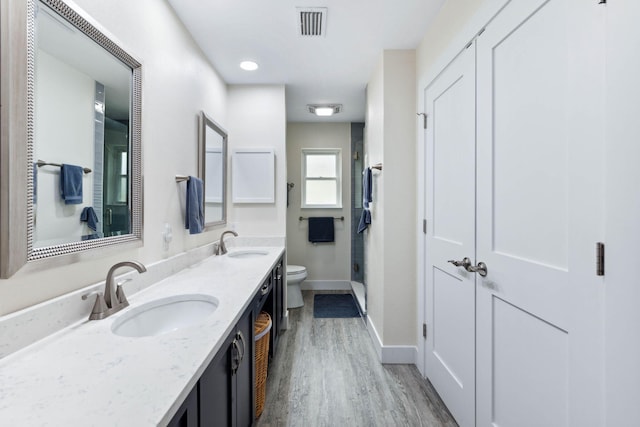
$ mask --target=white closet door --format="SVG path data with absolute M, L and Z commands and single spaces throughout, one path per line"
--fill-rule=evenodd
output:
M 601 281 L 595 274 L 595 243 L 602 239 L 602 119 L 603 39 L 597 2 L 578 0 L 512 0 L 490 24 L 477 41 L 477 114 L 478 120 L 477 163 L 477 260 L 487 264 L 488 276 L 478 277 L 477 300 L 477 426 L 537 427 L 602 425 L 602 316 Z
M 463 268 L 454 266 L 449 260 L 461 260 L 466 257 L 474 261 L 475 241 L 475 44 L 459 55 L 425 90 L 425 109 L 428 120 L 426 136 L 426 198 L 427 210 L 426 263 L 426 310 L 428 330 L 425 357 L 426 374 L 461 427 L 475 426 L 475 277 Z
M 607 5 L 607 77 L 606 182 L 606 264 L 605 268 L 606 292 L 606 417 L 606 426 L 640 426 L 640 281 L 637 277 L 637 266 L 640 259 L 640 142 L 640 56 L 638 52 L 640 48 L 640 2 L 636 0 L 610 1 Z

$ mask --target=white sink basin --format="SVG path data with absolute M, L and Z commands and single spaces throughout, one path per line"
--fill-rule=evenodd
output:
M 215 312 L 219 303 L 217 298 L 202 294 L 184 294 L 158 299 L 130 309 L 113 322 L 111 329 L 113 333 L 120 336 L 131 337 L 139 337 L 154 336 L 173 331 L 199 323 Z
M 241 250 L 230 251 L 226 254 L 230 257 L 235 258 L 252 258 L 264 256 L 268 254 L 269 252 L 265 250 L 253 249 L 245 249 Z

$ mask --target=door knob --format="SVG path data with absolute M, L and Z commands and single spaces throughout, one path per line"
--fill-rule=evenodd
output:
M 468 272 L 477 273 L 481 276 L 483 277 L 487 276 L 487 267 L 485 263 L 483 262 L 479 262 L 476 266 L 472 266 L 472 265 L 465 266 L 465 268 Z
M 468 257 L 464 257 L 461 261 L 452 260 L 448 260 L 448 262 L 453 264 L 454 266 L 458 267 L 462 267 L 466 269 L 467 271 L 471 271 L 469 269 L 471 266 L 471 261 Z

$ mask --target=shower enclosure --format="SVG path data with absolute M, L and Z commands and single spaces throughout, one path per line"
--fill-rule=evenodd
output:
M 362 173 L 364 166 L 364 123 L 351 123 L 351 195 L 351 267 L 351 284 L 353 292 L 363 314 L 366 314 L 366 287 L 364 273 L 365 269 L 364 260 L 364 235 L 357 232 L 359 222 L 363 207 L 362 186 Z

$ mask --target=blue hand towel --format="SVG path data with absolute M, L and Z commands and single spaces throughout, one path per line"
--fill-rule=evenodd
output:
M 362 195 L 363 193 L 363 207 L 368 208 L 371 201 L 372 202 L 372 169 L 368 167 L 364 169 L 363 174 L 362 188 L 363 190 Z
M 308 221 L 309 221 L 308 237 L 309 242 L 315 243 L 322 242 L 334 242 L 334 217 L 310 217 Z
M 369 224 L 371 224 L 371 214 L 369 210 L 370 209 L 363 209 L 358 227 L 357 232 L 360 233 L 364 232 L 365 229 L 367 229 Z
M 61 196 L 65 203 L 66 204 L 81 204 L 83 199 L 82 185 L 84 172 L 82 167 L 73 165 L 63 164 L 62 163 L 60 175 L 60 190 Z
M 205 224 L 204 213 L 203 186 L 203 181 L 196 177 L 190 176 L 187 182 L 186 205 L 186 215 L 185 228 L 189 229 L 189 234 L 197 234 L 202 232 Z
M 92 207 L 85 207 L 82 211 L 80 217 L 80 222 L 87 222 L 88 227 L 96 232 L 97 228 L 98 218 L 95 211 Z

